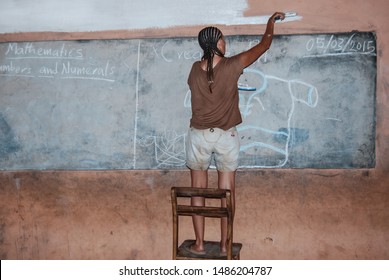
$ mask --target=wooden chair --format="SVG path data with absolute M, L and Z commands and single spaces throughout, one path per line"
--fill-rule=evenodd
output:
M 229 190 L 206 188 L 172 187 L 171 192 L 173 215 L 173 259 L 217 259 L 240 260 L 240 251 L 242 247 L 242 243 L 233 243 L 233 224 L 232 209 L 231 194 Z M 179 216 L 192 216 L 194 215 L 199 215 L 212 218 L 219 218 L 226 217 L 228 222 L 227 229 L 227 255 L 220 255 L 220 242 L 208 241 L 204 241 L 204 245 L 206 254 L 202 255 L 191 253 L 188 249 L 196 240 L 186 240 L 178 247 L 179 229 Z M 190 201 L 183 204 L 183 197 L 189 198 L 194 197 L 204 197 L 206 202 L 204 206 L 191 206 Z M 226 207 L 207 206 L 207 199 L 218 199 L 220 200 L 226 198 Z

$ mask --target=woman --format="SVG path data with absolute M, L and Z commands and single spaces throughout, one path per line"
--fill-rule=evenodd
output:
M 235 175 L 238 167 L 239 139 L 235 126 L 243 122 L 239 109 L 238 80 L 244 69 L 257 60 L 270 47 L 272 40 L 275 20 L 286 18 L 284 13 L 276 12 L 269 18 L 265 32 L 260 42 L 250 49 L 229 58 L 224 57 L 226 45 L 222 32 L 215 27 L 207 27 L 199 31 L 198 40 L 203 52 L 202 60 L 194 63 L 188 78 L 188 84 L 191 91 L 192 116 L 189 129 L 186 148 L 187 158 L 187 165 L 190 169 L 192 187 L 201 188 L 208 188 L 208 168 L 214 155 L 218 176 L 218 188 L 231 190 L 233 213 L 235 212 Z M 190 248 L 191 252 L 197 254 L 205 254 L 204 247 L 204 216 L 193 216 L 193 222 L 196 241 Z M 222 255 L 226 254 L 227 220 L 223 218 L 221 224 L 221 235 L 220 250 Z M 191 202 L 193 206 L 204 206 L 204 198 L 194 197 Z M 223 204 L 225 208 L 225 200 Z

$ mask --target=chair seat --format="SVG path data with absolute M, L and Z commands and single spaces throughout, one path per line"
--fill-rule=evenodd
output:
M 226 255 L 220 255 L 220 242 L 210 241 L 204 241 L 204 248 L 207 254 L 201 255 L 192 253 L 189 249 L 190 246 L 195 243 L 195 240 L 185 240 L 179 247 L 177 253 L 177 259 L 219 259 L 223 260 L 228 258 Z M 233 243 L 232 254 L 232 259 L 236 260 L 240 259 L 240 251 L 242 247 L 242 243 Z

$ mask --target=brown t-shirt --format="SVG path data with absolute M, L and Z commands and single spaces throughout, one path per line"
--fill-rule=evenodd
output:
M 207 77 L 206 71 L 201 68 L 200 61 L 195 62 L 192 66 L 188 79 L 188 83 L 191 93 L 192 117 L 190 122 L 190 126 L 198 129 L 217 128 L 227 130 L 241 123 L 242 119 L 239 109 L 239 96 L 237 83 L 239 78 L 242 73 L 244 68 L 237 56 L 229 58 L 222 58 L 213 69 L 214 78 L 214 82 L 212 86 L 212 93 L 210 92 Z

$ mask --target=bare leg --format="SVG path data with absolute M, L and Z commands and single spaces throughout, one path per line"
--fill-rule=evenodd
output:
M 234 218 L 235 208 L 235 179 L 236 171 L 230 172 L 224 172 L 218 171 L 218 187 L 221 189 L 227 189 L 231 191 L 232 205 L 232 215 Z M 221 252 L 224 253 L 227 251 L 226 242 L 227 244 L 227 218 L 222 218 L 221 221 L 221 242 L 220 249 L 221 247 Z M 226 203 L 225 198 L 222 202 L 222 207 L 226 207 Z
M 204 216 L 193 215 L 192 218 L 195 234 L 196 242 L 192 249 L 196 251 L 204 251 Z M 192 187 L 199 188 L 208 188 L 208 170 L 191 170 L 191 175 Z M 191 206 L 204 206 L 204 198 L 198 197 L 193 197 L 191 200 Z

